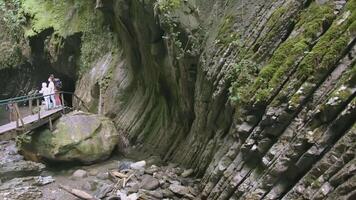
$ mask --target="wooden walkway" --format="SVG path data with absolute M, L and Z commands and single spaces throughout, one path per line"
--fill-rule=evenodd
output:
M 0 126 L 0 141 L 5 140 L 13 139 L 19 134 L 33 130 L 41 126 L 48 124 L 50 129 L 53 130 L 52 121 L 58 118 L 69 111 L 84 108 L 88 111 L 90 111 L 83 101 L 76 95 L 72 92 L 58 91 L 55 95 L 59 95 L 62 107 L 58 108 L 49 110 L 43 110 L 42 103 L 43 97 L 53 96 L 54 94 L 50 94 L 45 96 L 39 93 L 25 96 L 21 96 L 3 100 L 0 100 L 0 106 L 6 106 L 13 114 L 8 113 L 11 118 L 15 119 L 14 121 L 4 125 Z M 32 112 L 36 109 L 41 111 L 34 114 L 23 117 L 18 104 L 27 105 L 29 111 Z M 70 95 L 72 100 L 76 99 L 78 108 L 68 107 L 64 100 L 64 95 Z
M 61 114 L 63 110 L 63 108 L 58 108 L 46 111 L 41 111 L 39 116 L 38 113 L 24 117 L 23 120 L 25 126 L 24 128 L 22 124 L 23 123 L 19 122 L 18 127 L 17 128 L 16 121 L 11 122 L 7 124 L 0 126 L 0 141 L 6 139 L 13 138 L 13 136 L 9 136 L 9 133 L 13 133 L 20 129 L 21 130 L 32 130 L 50 122 L 51 121 L 61 116 Z

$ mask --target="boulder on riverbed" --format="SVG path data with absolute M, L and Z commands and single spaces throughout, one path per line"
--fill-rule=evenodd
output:
M 1 180 L 4 181 L 9 179 L 27 176 L 37 175 L 41 174 L 41 173 L 45 167 L 43 164 L 30 161 L 25 161 L 22 156 L 17 154 L 17 150 L 14 141 L 8 141 L 6 142 L 1 142 L 0 145 L 0 180 Z M 1 185 L 1 181 L 0 181 L 0 185 Z
M 81 112 L 73 112 L 62 117 L 54 123 L 54 130 L 50 131 L 49 129 L 39 130 L 21 137 L 19 139 L 19 147 L 24 155 L 28 155 L 33 154 L 45 159 L 55 161 L 79 161 L 83 163 L 91 163 L 102 160 L 107 159 L 119 142 L 120 136 L 113 123 L 110 119 L 98 115 Z

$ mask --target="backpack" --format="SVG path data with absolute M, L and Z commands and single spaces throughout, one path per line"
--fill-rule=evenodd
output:
M 58 89 L 61 89 L 62 87 L 62 81 L 60 79 L 56 78 L 55 78 L 53 82 L 54 82 L 54 86 Z

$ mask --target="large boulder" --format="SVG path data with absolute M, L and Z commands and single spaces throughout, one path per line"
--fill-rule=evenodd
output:
M 48 129 L 39 130 L 25 136 L 22 136 L 19 140 L 18 145 L 24 155 L 35 155 L 48 160 L 55 161 L 79 161 L 85 163 L 91 163 L 102 160 L 107 159 L 118 144 L 120 136 L 113 123 L 110 119 L 98 115 L 81 112 L 73 112 L 62 117 L 54 123 L 54 128 L 53 132 Z

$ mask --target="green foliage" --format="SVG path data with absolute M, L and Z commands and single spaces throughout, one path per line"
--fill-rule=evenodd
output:
M 4 28 L 8 30 L 4 30 L 9 34 L 13 34 L 18 40 L 21 36 L 19 32 L 18 32 L 20 27 L 24 22 L 25 21 L 24 17 L 21 12 L 20 5 L 20 1 L 18 0 L 12 0 L 4 1 L 0 0 L 0 7 L 1 15 L 0 13 L 1 19 L 1 24 L 5 26 Z
M 302 59 L 304 56 L 308 55 L 311 48 L 310 44 L 314 42 L 323 31 L 323 25 L 326 23 L 330 23 L 335 17 L 333 11 L 333 4 L 325 4 L 321 6 L 314 3 L 306 10 L 302 14 L 299 21 L 296 26 L 296 29 L 299 30 L 297 35 L 292 36 L 288 40 L 281 44 L 267 64 L 267 65 L 263 67 L 258 76 L 253 82 L 246 87 L 236 92 L 241 94 L 245 99 L 260 102 L 266 102 L 273 93 L 284 80 L 288 73 L 298 64 L 298 60 Z M 269 25 L 278 24 L 279 19 L 285 10 L 281 8 L 276 10 L 267 23 Z M 299 71 L 304 74 L 307 75 L 314 71 L 309 65 L 305 66 L 301 66 Z M 324 46 L 323 48 L 327 50 Z
M 156 14 L 159 13 L 159 19 L 161 26 L 165 31 L 165 35 L 163 37 L 167 42 L 173 53 L 174 51 L 175 58 L 179 60 L 180 59 L 186 56 L 194 56 L 198 55 L 199 51 L 199 39 L 196 34 L 186 30 L 185 28 L 181 26 L 181 18 L 183 7 L 182 0 L 158 0 L 155 4 L 155 10 Z M 190 9 L 190 6 L 185 8 Z
M 92 67 L 97 59 L 114 49 L 116 44 L 114 34 L 104 24 L 104 17 L 102 12 L 95 12 L 94 7 L 94 1 L 79 0 L 71 1 L 66 0 L 62 1 L 32 0 L 23 0 L 23 7 L 26 14 L 31 17 L 31 25 L 26 32 L 26 36 L 33 36 L 48 28 L 54 28 L 55 34 L 63 38 L 76 33 L 82 33 L 81 54 L 79 64 L 80 68 L 79 70 L 81 74 Z
M 309 53 L 305 56 L 296 72 L 296 76 L 293 81 L 293 85 L 287 90 L 292 94 L 289 103 L 292 107 L 297 107 L 301 102 L 299 96 L 305 96 L 311 93 L 315 87 L 320 81 L 324 79 L 329 72 L 337 63 L 341 58 L 342 54 L 347 48 L 349 41 L 351 37 L 350 32 L 348 31 L 352 24 L 356 19 L 356 12 L 353 10 L 352 12 L 346 9 L 342 15 L 335 21 L 324 35 L 320 38 L 318 42 Z M 300 89 L 296 92 L 292 93 L 299 88 L 304 88 L 302 92 L 299 92 Z M 355 1 L 350 1 L 347 5 L 353 4 Z
M 156 3 L 161 11 L 165 12 L 179 8 L 181 4 L 182 0 L 158 0 Z
M 238 42 L 240 38 L 239 34 L 235 33 L 233 29 L 234 21 L 234 17 L 230 15 L 224 18 L 222 23 L 219 28 L 218 32 L 217 41 L 218 44 L 227 45 L 231 43 L 238 43 Z
M 241 91 L 244 91 L 251 84 L 258 74 L 259 66 L 255 63 L 253 61 L 249 60 L 245 59 L 247 60 L 243 60 L 238 63 L 234 64 L 232 70 L 229 75 L 229 77 L 232 81 L 231 86 L 229 89 L 230 95 L 230 100 L 234 103 L 242 103 L 246 102 L 245 94 Z
M 333 6 L 332 4 L 326 4 L 322 6 L 319 5 L 315 3 L 314 3 L 310 5 L 310 8 L 303 13 L 300 20 L 296 26 L 296 28 L 304 28 L 304 33 L 307 38 L 314 39 L 317 37 L 317 33 L 320 32 L 321 28 L 322 28 L 323 24 L 328 24 L 330 25 L 335 18 Z
M 1 0 L 0 3 L 0 56 L 1 54 L 0 63 L 0 69 L 3 68 L 13 67 L 18 65 L 22 63 L 23 59 L 22 53 L 23 33 L 21 26 L 24 22 L 24 18 L 21 11 L 20 6 L 20 0 L 9 0 L 5 1 Z

